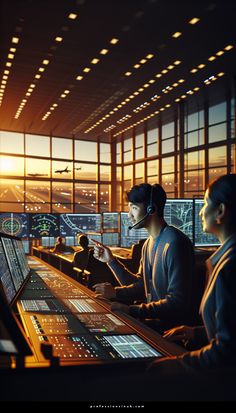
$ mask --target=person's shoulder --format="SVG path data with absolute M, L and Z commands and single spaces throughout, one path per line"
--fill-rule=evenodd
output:
M 169 242 L 174 242 L 187 243 L 192 244 L 191 240 L 190 239 L 186 234 L 176 227 L 175 227 L 171 225 L 167 225 L 164 232 L 166 240 L 167 238 Z

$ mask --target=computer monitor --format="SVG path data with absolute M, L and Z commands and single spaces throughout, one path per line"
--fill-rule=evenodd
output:
M 45 248 L 50 246 L 50 238 L 48 237 L 41 237 L 41 246 L 45 247 Z
M 102 235 L 102 243 L 107 246 L 118 246 L 119 244 L 119 236 L 118 232 L 104 232 Z
M 1 238 L 0 239 L 0 266 L 1 270 L 0 273 L 0 277 L 2 289 L 8 303 L 10 304 L 14 298 L 16 294 L 16 289 L 12 279 L 8 264 L 2 243 Z
M 29 227 L 29 223 L 28 214 L 8 213 L 0 213 L 0 232 L 5 234 L 8 235 L 16 236 L 21 238 L 24 237 L 28 237 Z
M 64 237 L 67 236 L 76 236 L 80 233 L 87 233 L 90 231 L 97 232 L 101 232 L 101 214 L 60 214 L 60 235 Z
M 165 206 L 164 211 L 164 218 L 168 225 L 172 225 L 176 227 L 186 234 L 193 242 L 193 199 L 168 199 Z
M 203 232 L 202 221 L 200 215 L 199 217 L 199 213 L 202 208 L 204 204 L 204 200 L 202 199 L 194 199 L 194 212 L 195 210 L 194 217 L 194 245 L 197 247 L 204 247 L 208 246 L 213 247 L 218 246 L 220 245 L 220 241 L 214 235 L 207 233 Z
M 119 213 L 115 212 L 104 212 L 103 215 L 103 222 L 102 227 L 103 225 L 103 230 L 114 231 L 118 232 L 119 222 Z
M 28 240 L 24 240 L 23 238 L 22 242 L 25 254 L 30 254 L 30 241 Z
M 12 238 L 5 236 L 1 236 L 1 239 L 3 248 L 6 258 L 7 262 L 16 292 L 18 292 L 22 285 L 24 281 L 23 273 L 19 261 L 17 257 Z
M 29 219 L 29 236 L 34 238 L 38 238 L 38 239 L 45 236 L 51 236 L 55 237 L 59 236 L 59 215 L 53 214 L 30 214 Z
M 65 239 L 65 244 L 68 246 L 74 246 L 75 244 L 75 237 L 73 236 L 66 236 Z
M 19 239 L 12 239 L 12 240 L 15 250 L 17 257 L 21 270 L 22 274 L 24 279 L 26 279 L 30 271 L 30 270 L 24 248 L 22 241 Z
M 124 248 L 128 248 L 132 246 L 132 244 L 133 244 L 137 243 L 140 239 L 144 239 L 148 238 L 149 235 L 146 229 L 143 228 L 139 229 L 133 229 L 129 230 L 129 226 L 131 223 L 128 217 L 128 213 L 126 212 L 121 212 L 120 215 L 120 246 Z

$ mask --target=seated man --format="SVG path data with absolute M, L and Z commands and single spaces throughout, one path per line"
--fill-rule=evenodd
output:
M 73 266 L 78 268 L 82 270 L 86 269 L 87 265 L 88 265 L 89 251 L 89 246 L 88 248 L 89 241 L 86 235 L 84 234 L 82 234 L 78 236 L 78 242 L 82 249 L 74 253 L 73 260 Z
M 67 247 L 64 242 L 63 244 L 63 238 L 58 236 L 57 241 L 54 247 L 50 252 L 58 254 L 63 253 L 67 251 Z
M 194 256 L 192 243 L 186 235 L 175 227 L 167 225 L 163 217 L 166 198 L 166 193 L 160 185 L 141 184 L 133 187 L 128 194 L 129 208 L 129 216 L 133 221 L 133 228 L 146 228 L 150 237 L 145 241 L 142 251 L 139 270 L 136 275 L 131 272 L 114 257 L 110 249 L 99 243 L 94 248 L 94 255 L 98 260 L 107 263 L 121 287 L 114 287 L 107 283 L 97 284 L 94 287 L 97 294 L 109 299 L 123 301 L 128 300 L 132 303 L 136 300 L 143 300 L 142 304 L 129 306 L 119 303 L 113 303 L 111 309 L 120 310 L 142 319 L 160 319 L 164 327 L 182 324 L 186 320 L 192 322 L 197 310 L 193 305 Z

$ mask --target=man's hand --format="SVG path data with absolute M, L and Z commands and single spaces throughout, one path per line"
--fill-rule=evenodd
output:
M 115 289 L 110 283 L 106 282 L 104 283 L 100 283 L 93 285 L 96 295 L 96 298 L 102 298 L 111 299 L 116 297 L 116 293 Z
M 116 302 L 113 302 L 111 305 L 111 311 L 121 311 L 127 314 L 129 314 L 129 306 L 127 305 Z
M 169 330 L 165 331 L 163 337 L 171 341 L 182 341 L 193 340 L 194 338 L 194 328 L 192 327 L 181 325 L 183 326 L 176 327 Z
M 94 257 L 98 260 L 105 263 L 108 263 L 114 259 L 113 255 L 110 249 L 101 243 L 94 240 L 93 239 L 94 245 Z

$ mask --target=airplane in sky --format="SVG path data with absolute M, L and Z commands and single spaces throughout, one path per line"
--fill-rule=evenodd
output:
M 65 169 L 60 170 L 56 170 L 55 173 L 61 173 L 59 174 L 65 173 L 69 173 L 72 171 L 68 169 L 68 165 Z
M 83 167 L 80 167 L 76 168 L 73 169 L 77 170 L 81 170 L 82 168 Z
M 29 173 L 26 175 L 33 177 L 37 177 L 48 176 L 48 174 L 34 173 Z

